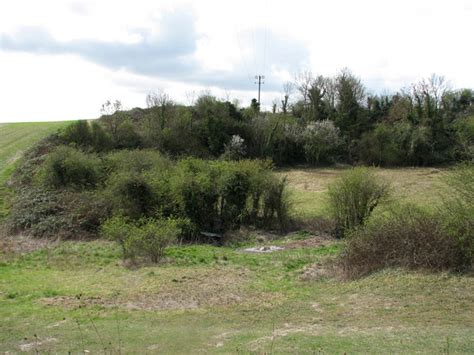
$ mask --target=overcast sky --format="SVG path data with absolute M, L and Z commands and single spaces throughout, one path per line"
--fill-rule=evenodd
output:
M 255 74 L 265 75 L 261 102 L 267 107 L 281 95 L 282 82 L 293 79 L 298 72 L 309 70 L 316 74 L 333 75 L 346 66 L 361 78 L 370 91 L 376 93 L 392 92 L 433 73 L 444 75 L 454 87 L 474 87 L 474 0 L 347 1 L 339 0 L 314 1 L 240 0 L 236 1 L 198 0 L 193 1 L 139 0 L 128 1 L 112 0 L 71 1 L 63 0 L 0 0 L 0 122 L 97 118 L 102 103 L 109 99 L 120 99 L 125 108 L 144 107 L 146 94 L 151 91 L 164 90 L 177 101 L 188 104 L 202 92 L 209 92 L 220 98 L 238 99 L 245 105 L 256 95 Z

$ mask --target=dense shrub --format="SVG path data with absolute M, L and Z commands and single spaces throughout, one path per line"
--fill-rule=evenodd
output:
M 112 215 L 120 214 L 135 221 L 145 218 L 181 218 L 190 222 L 179 227 L 183 230 L 182 239 L 193 240 L 203 232 L 223 233 L 228 230 L 238 228 L 243 224 L 284 229 L 287 222 L 287 202 L 285 184 L 271 173 L 272 164 L 266 161 L 241 160 L 237 162 L 221 160 L 211 161 L 189 158 L 174 162 L 162 156 L 159 152 L 152 150 L 123 150 L 97 155 L 85 153 L 74 148 L 61 146 L 48 155 L 40 171 L 28 168 L 33 175 L 38 175 L 42 190 L 36 194 L 33 181 L 24 188 L 33 200 L 41 199 L 43 194 L 52 201 L 52 209 L 43 210 L 32 206 L 25 207 L 26 200 L 16 199 L 15 229 L 33 231 L 39 235 L 52 234 L 61 230 L 62 235 L 82 237 L 96 234 L 102 221 Z M 32 220 L 28 223 L 21 221 L 22 215 Z M 18 197 L 24 196 L 18 191 Z M 25 212 L 19 211 L 20 206 Z
M 280 229 L 284 229 L 286 225 L 288 208 L 286 192 L 286 184 L 272 174 L 268 162 L 250 161 L 244 160 L 237 163 L 222 161 L 209 162 L 193 159 L 187 159 L 179 162 L 177 173 L 171 180 L 173 188 L 175 199 L 181 207 L 182 215 L 190 219 L 199 230 L 219 232 L 238 227 L 243 222 L 256 225 L 260 223 L 267 227 L 271 227 L 276 221 Z
M 358 149 L 360 159 L 366 164 L 379 166 L 400 164 L 403 153 L 400 146 L 400 141 L 395 138 L 397 138 L 393 128 L 386 124 L 379 124 L 371 131 L 364 133 L 360 140 Z
M 455 132 L 456 140 L 458 144 L 458 154 L 459 158 L 463 160 L 468 161 L 474 162 L 474 116 L 470 116 L 457 120 L 453 125 Z
M 141 173 L 155 169 L 167 170 L 171 168 L 172 162 L 166 158 L 156 150 L 151 150 L 148 149 L 144 150 L 120 150 L 112 152 L 105 156 L 104 163 L 105 168 L 108 173 L 112 173 L 122 171 L 132 173 Z
M 335 222 L 335 229 L 334 233 L 336 237 L 344 237 L 350 230 L 362 225 L 376 207 L 388 194 L 388 185 L 379 179 L 375 174 L 374 170 L 367 168 L 358 167 L 352 169 L 344 174 L 329 186 L 329 206 L 330 212 Z
M 217 176 L 217 172 L 211 168 L 209 163 L 198 159 L 185 159 L 178 163 L 176 174 L 171 181 L 174 197 L 183 215 L 190 219 L 197 229 L 203 231 L 216 231 L 218 228 L 218 220 L 217 203 L 219 198 L 216 184 Z
M 141 139 L 140 135 L 136 132 L 135 127 L 131 121 L 127 119 L 122 122 L 117 128 L 115 135 L 115 139 L 114 144 L 116 148 L 121 149 L 130 149 L 139 148 L 141 145 Z
M 245 213 L 246 209 L 247 198 L 249 194 L 250 186 L 249 175 L 244 171 L 240 171 L 237 164 L 230 165 L 225 163 L 218 166 L 219 172 L 218 190 L 219 198 L 219 204 L 218 209 L 221 229 L 226 230 L 226 229 L 240 225 Z
M 66 144 L 72 144 L 85 150 L 91 150 L 97 152 L 107 151 L 112 148 L 113 144 L 111 139 L 99 122 L 95 121 L 90 124 L 87 120 L 80 120 L 72 123 L 63 130 L 61 137 Z
M 142 174 L 131 172 L 122 171 L 114 174 L 108 179 L 106 193 L 114 211 L 125 215 L 135 219 L 145 216 L 151 216 L 157 212 L 157 204 L 150 181 Z
M 436 213 L 431 213 L 415 206 L 405 205 L 398 208 L 392 209 L 388 215 L 380 215 L 370 220 L 364 227 L 353 232 L 346 245 L 341 257 L 342 265 L 345 272 L 349 277 L 358 277 L 388 267 L 403 267 L 411 269 L 450 270 L 460 270 L 466 268 L 466 256 L 458 239 L 449 234 L 443 225 L 443 217 Z
M 283 232 L 286 228 L 288 223 L 288 218 L 289 202 L 286 190 L 287 183 L 286 178 L 280 179 L 273 176 L 267 179 L 264 190 L 263 197 L 263 219 L 265 227 L 271 227 L 276 217 L 279 227 Z
M 133 223 L 121 216 L 115 216 L 105 222 L 102 226 L 102 235 L 109 239 L 118 241 L 122 247 L 124 258 L 134 258 L 141 256 L 148 258 L 153 262 L 158 262 L 164 255 L 166 247 L 175 242 L 181 233 L 180 220 L 172 219 L 142 219 Z
M 73 143 L 78 146 L 84 147 L 91 146 L 93 141 L 91 131 L 89 124 L 87 120 L 80 120 L 72 123 L 65 128 L 63 133 L 63 137 L 67 143 Z
M 77 189 L 89 188 L 93 187 L 98 183 L 101 172 L 101 167 L 100 162 L 95 156 L 86 154 L 73 148 L 64 146 L 60 146 L 53 152 L 49 154 L 44 163 L 41 174 L 41 178 L 44 185 L 54 188 L 69 187 Z
M 91 144 L 94 151 L 99 152 L 103 152 L 108 151 L 113 148 L 113 143 L 111 138 L 109 134 L 102 128 L 102 125 L 97 122 L 92 122 L 91 127 Z

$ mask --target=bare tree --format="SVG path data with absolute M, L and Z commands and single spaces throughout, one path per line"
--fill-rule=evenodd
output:
M 123 120 L 123 115 L 119 115 L 118 113 L 123 110 L 121 101 L 117 100 L 113 102 L 108 100 L 103 104 L 102 104 L 100 112 L 101 112 L 103 121 L 108 130 L 114 139 L 116 138 L 118 129 Z
M 170 98 L 168 94 L 167 94 L 162 90 L 157 90 L 159 91 L 149 93 L 146 98 L 146 101 L 148 108 L 152 109 L 156 114 L 152 116 L 158 119 L 159 125 L 161 129 L 164 129 L 166 123 L 167 117 L 171 108 L 174 104 Z
M 286 114 L 288 111 L 289 105 L 289 101 L 291 96 L 294 89 L 294 84 L 290 82 L 285 82 L 283 85 L 284 98 L 283 99 L 281 102 L 281 108 L 283 113 Z
M 421 80 L 420 82 L 412 84 L 409 94 L 414 103 L 416 111 L 419 117 L 431 117 L 435 116 L 442 105 L 442 98 L 449 90 L 449 85 L 443 76 L 439 76 L 433 73 L 430 78 Z
M 194 91 L 186 91 L 185 93 L 186 99 L 186 103 L 187 101 L 188 106 L 193 106 L 195 102 L 196 96 L 196 92 Z
M 305 72 L 301 72 L 296 76 L 295 80 L 295 84 L 298 90 L 302 96 L 303 102 L 306 106 L 308 104 L 309 100 L 309 91 L 311 87 L 313 80 L 313 76 L 311 72 L 309 71 L 303 71 Z

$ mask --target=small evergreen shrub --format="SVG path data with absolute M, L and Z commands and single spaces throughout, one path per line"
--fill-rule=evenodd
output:
M 359 167 L 352 169 L 344 174 L 329 186 L 328 197 L 329 195 L 329 209 L 335 224 L 334 235 L 339 238 L 346 236 L 347 232 L 359 226 L 363 225 L 374 209 L 388 196 L 388 185 L 376 177 L 373 169 Z
M 177 168 L 176 175 L 172 177 L 171 183 L 176 202 L 183 216 L 190 219 L 199 231 L 216 231 L 218 228 L 217 224 L 219 220 L 218 216 L 217 203 L 219 199 L 217 181 L 217 175 L 215 169 L 211 168 L 208 162 L 196 159 L 186 159 L 179 162 Z
M 88 155 L 71 147 L 61 146 L 49 154 L 43 164 L 41 175 L 41 180 L 45 186 L 53 188 L 69 188 L 78 189 L 93 188 L 98 183 L 101 172 L 101 164 L 99 159 L 92 155 Z
M 91 128 L 87 120 L 80 120 L 72 123 L 65 128 L 62 136 L 66 143 L 66 144 L 73 143 L 77 146 L 84 147 L 91 146 L 93 141 L 92 137 Z
M 107 189 L 106 193 L 114 211 L 125 215 L 134 219 L 138 219 L 141 217 L 153 215 L 156 211 L 156 199 L 151 185 L 149 181 L 144 175 L 133 172 L 129 172 L 123 171 L 112 175 L 107 182 Z

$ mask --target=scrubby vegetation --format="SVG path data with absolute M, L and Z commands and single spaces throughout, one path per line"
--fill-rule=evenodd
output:
M 148 94 L 148 108 L 124 111 L 119 101 L 103 104 L 101 118 L 93 122 L 78 121 L 32 148 L 25 156 L 11 181 L 14 192 L 9 223 L 12 231 L 25 231 L 36 236 L 57 236 L 75 238 L 114 234 L 103 227 L 122 219 L 124 231 L 134 231 L 116 238 L 122 244 L 125 256 L 138 255 L 138 245 L 148 257 L 157 262 L 161 252 L 145 252 L 147 242 L 151 249 L 157 249 L 165 229 L 181 241 L 190 242 L 208 235 L 221 236 L 228 232 L 246 226 L 283 231 L 288 228 L 291 214 L 285 178 L 272 174 L 273 163 L 277 166 L 297 164 L 320 165 L 337 163 L 366 164 L 382 166 L 438 164 L 472 160 L 474 93 L 470 90 L 450 91 L 442 77 L 433 76 L 391 96 L 370 96 L 359 79 L 346 69 L 333 78 L 301 74 L 293 83 L 285 85 L 285 95 L 280 108 L 276 104 L 272 112 L 262 112 L 255 99 L 248 108 L 204 94 L 191 106 L 176 104 L 164 92 Z M 419 211 L 407 217 L 390 214 L 377 222 L 371 222 L 373 211 L 388 197 L 388 185 L 376 177 L 371 169 L 355 168 L 329 187 L 328 194 L 329 224 L 334 225 L 333 234 L 339 238 L 361 239 L 355 235 L 375 235 L 402 225 L 409 229 L 411 218 L 422 219 Z M 450 225 L 450 235 L 462 235 L 469 226 L 458 221 L 467 221 L 470 202 L 451 201 L 443 216 L 444 225 Z M 174 232 L 164 226 L 173 221 L 182 221 Z
M 140 221 L 144 218 L 157 220 L 152 223 L 139 223 L 142 227 L 142 243 L 149 239 L 143 229 L 156 227 L 155 233 L 162 227 L 160 220 L 181 219 L 189 221 L 187 227 L 179 230 L 178 234 L 182 240 L 195 240 L 203 232 L 222 233 L 237 228 L 243 224 L 270 228 L 285 229 L 287 221 L 287 203 L 284 181 L 271 174 L 272 163 L 264 161 L 227 161 L 223 160 L 207 161 L 195 158 L 189 158 L 173 161 L 163 156 L 157 150 L 122 150 L 103 153 L 85 152 L 71 146 L 61 145 L 64 136 L 49 138 L 29 152 L 14 178 L 17 193 L 12 208 L 10 222 L 12 230 L 25 231 L 38 236 L 60 236 L 74 238 L 97 235 L 102 223 L 115 216 L 122 216 L 133 221 Z M 79 129 L 83 131 L 83 124 L 74 124 Z M 65 133 L 70 134 L 74 128 L 69 128 Z
M 330 213 L 335 223 L 335 229 L 334 233 L 336 237 L 344 237 L 346 233 L 364 224 L 374 210 L 389 194 L 389 188 L 388 184 L 380 180 L 371 169 L 358 167 L 351 170 L 342 176 L 329 186 L 328 196 Z
M 341 255 L 341 263 L 347 276 L 352 277 L 359 277 L 387 267 L 402 267 L 410 269 L 423 269 L 437 271 L 442 270 L 461 271 L 470 270 L 474 262 L 474 196 L 473 192 L 474 180 L 474 167 L 470 165 L 457 167 L 447 180 L 449 197 L 445 196 L 442 204 L 435 209 L 408 204 L 399 205 L 369 218 L 367 223 L 359 228 L 353 225 L 346 235 L 348 241 Z

